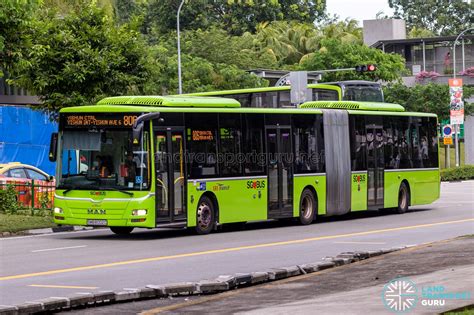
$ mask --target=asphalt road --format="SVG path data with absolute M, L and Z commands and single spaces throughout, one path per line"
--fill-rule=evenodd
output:
M 425 243 L 474 233 L 474 182 L 442 183 L 442 198 L 433 204 L 415 207 L 409 212 L 403 215 L 379 213 L 359 213 L 337 218 L 328 218 L 309 226 L 300 226 L 289 223 L 269 222 L 248 224 L 244 231 L 223 231 L 204 236 L 196 236 L 185 231 L 169 230 L 139 230 L 126 237 L 119 237 L 106 230 L 98 230 L 0 239 L 0 304 L 15 304 L 31 300 L 53 296 L 66 296 L 79 292 L 140 287 L 150 284 L 162 284 L 171 282 L 190 281 L 213 278 L 219 275 L 262 270 L 270 268 L 313 262 L 326 256 L 335 255 L 343 251 L 379 249 L 389 247 Z

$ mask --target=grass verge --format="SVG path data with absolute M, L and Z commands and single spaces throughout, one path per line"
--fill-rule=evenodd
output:
M 446 168 L 445 161 L 445 156 L 446 152 L 445 147 L 444 145 L 440 145 L 440 157 L 439 155 L 440 162 L 440 166 L 442 169 Z M 450 167 L 455 167 L 455 152 L 454 145 L 450 146 Z M 460 142 L 460 166 L 464 165 L 465 163 L 464 158 L 465 160 L 464 143 Z
M 0 233 L 5 232 L 17 232 L 31 229 L 42 228 L 47 228 L 56 226 L 53 222 L 52 216 L 31 216 L 27 215 L 5 214 L 0 214 Z

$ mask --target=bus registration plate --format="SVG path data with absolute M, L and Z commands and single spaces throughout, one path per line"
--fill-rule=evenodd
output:
M 92 219 L 88 219 L 87 221 L 87 225 L 96 226 L 107 226 L 107 220 Z

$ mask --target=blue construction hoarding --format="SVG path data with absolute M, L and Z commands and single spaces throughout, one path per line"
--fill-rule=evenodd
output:
M 0 106 L 0 163 L 19 162 L 37 167 L 51 175 L 55 174 L 55 163 L 50 162 L 48 159 L 49 146 L 51 134 L 58 131 L 58 126 L 56 122 L 51 122 L 47 115 L 41 111 L 35 110 L 25 106 Z

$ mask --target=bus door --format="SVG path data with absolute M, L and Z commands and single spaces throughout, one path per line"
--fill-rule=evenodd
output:
M 184 131 L 168 128 L 167 130 L 159 129 L 155 130 L 155 166 L 156 172 L 156 223 L 181 221 L 186 218 L 185 213 L 186 209 L 185 196 L 185 182 L 184 143 Z
M 266 126 L 267 155 L 268 181 L 268 219 L 274 218 L 289 217 L 293 215 L 293 166 L 291 158 L 292 149 L 291 142 L 291 131 L 289 126 Z
M 378 209 L 383 207 L 384 203 L 384 151 L 383 134 L 382 121 L 374 117 L 370 117 L 367 121 L 366 129 L 367 135 L 367 155 L 368 183 L 367 191 L 368 189 L 368 200 L 367 204 L 369 209 Z

